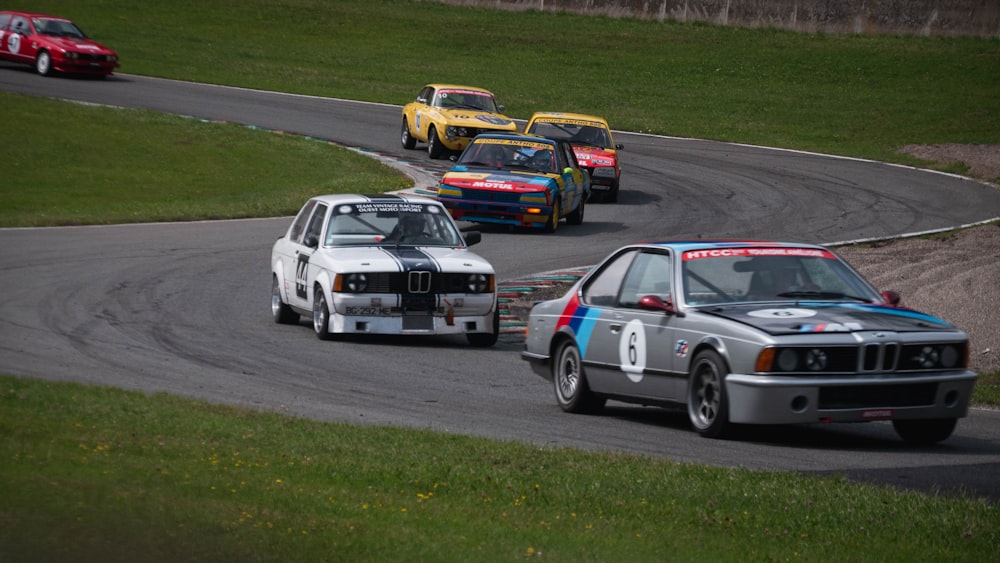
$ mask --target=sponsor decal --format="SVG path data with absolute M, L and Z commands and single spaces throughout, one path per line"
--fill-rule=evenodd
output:
M 677 341 L 675 348 L 675 353 L 678 358 L 685 358 L 689 351 L 689 345 L 687 340 L 682 339 Z
M 851 322 L 847 322 L 845 323 L 832 323 L 810 324 L 804 324 L 799 327 L 799 332 L 806 333 L 833 332 L 850 332 L 863 330 L 863 326 L 861 323 Z
M 513 122 L 512 121 L 495 115 L 489 114 L 485 114 L 483 115 L 477 115 L 475 119 L 494 125 L 507 125 Z
M 517 187 L 513 184 L 504 182 L 480 181 L 472 182 L 471 187 L 475 188 L 497 190 L 513 190 Z
M 862 412 L 861 417 L 863 419 L 870 420 L 883 419 L 887 419 L 893 416 L 893 409 L 873 409 L 871 410 L 867 410 Z
M 683 261 L 710 258 L 741 257 L 778 256 L 813 257 L 835 259 L 833 255 L 828 251 L 820 249 L 796 248 L 731 248 L 724 248 L 709 249 L 685 251 L 682 255 Z
M 776 319 L 781 319 L 804 318 L 811 317 L 817 315 L 816 311 L 808 309 L 792 308 L 771 308 L 752 311 L 746 313 L 750 316 L 759 318 Z
M 560 118 L 555 118 L 548 117 L 544 118 L 540 118 L 535 120 L 536 123 L 549 123 L 570 124 L 582 126 L 589 126 L 603 129 L 604 128 L 602 123 L 590 120 L 567 118 L 564 117 Z
M 375 213 L 379 212 L 394 213 L 421 213 L 425 212 L 425 204 L 402 202 L 375 202 L 350 204 L 338 206 L 336 210 L 337 214 L 350 214 L 353 207 L 356 213 Z
M 553 144 L 541 143 L 537 141 L 529 140 L 510 139 L 490 138 L 480 138 L 476 140 L 476 144 L 492 144 L 512 146 L 525 147 L 536 150 L 553 150 Z

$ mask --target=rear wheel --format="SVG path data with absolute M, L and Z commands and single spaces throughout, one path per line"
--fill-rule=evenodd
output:
M 566 341 L 559 346 L 552 367 L 553 382 L 556 398 L 559 405 L 564 411 L 574 413 L 598 413 L 604 406 L 607 400 L 597 396 L 592 393 L 587 382 L 581 356 L 578 347 L 571 341 Z
M 548 233 L 553 233 L 557 230 L 560 217 L 560 202 L 558 198 L 553 201 L 552 212 L 549 220 L 544 227 L 544 231 Z
M 567 224 L 578 225 L 582 224 L 584 218 L 585 208 L 586 199 L 582 197 L 579 205 L 576 210 L 575 210 L 567 216 Z
M 401 143 L 404 149 L 411 149 L 415 148 L 416 144 L 416 140 L 411 134 L 409 129 L 408 122 L 405 117 L 402 122 L 401 133 Z
M 920 444 L 928 444 L 943 441 L 952 434 L 957 424 L 957 419 L 952 418 L 944 419 L 908 420 L 892 420 L 893 426 L 898 435 L 906 442 Z
M 272 286 L 271 309 L 274 322 L 281 324 L 296 324 L 299 320 L 300 316 L 291 309 L 288 305 L 284 303 L 281 297 L 280 287 L 277 276 L 273 276 Z
M 698 354 L 693 361 L 690 374 L 687 403 L 689 418 L 694 428 L 700 435 L 710 438 L 720 438 L 729 430 L 730 424 L 728 418 L 728 399 L 725 389 L 725 376 L 728 371 L 723 360 L 715 351 L 707 350 Z
M 48 51 L 43 50 L 38 53 L 35 64 L 36 71 L 39 75 L 46 76 L 50 74 L 52 70 L 51 60 L 51 56 Z
M 329 331 L 329 327 L 330 313 L 326 298 L 322 288 L 318 287 L 315 290 L 315 294 L 313 302 L 313 324 L 315 333 L 320 340 L 332 340 L 332 335 Z
M 431 159 L 439 159 L 443 157 L 445 148 L 442 143 L 434 126 L 430 126 L 428 133 L 428 153 Z

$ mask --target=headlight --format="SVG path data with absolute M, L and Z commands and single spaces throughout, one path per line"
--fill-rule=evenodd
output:
M 79 58 L 79 53 L 68 51 L 64 53 L 63 57 L 66 59 L 74 60 Z
M 492 276 L 484 274 L 470 274 L 467 279 L 466 288 L 468 293 L 484 293 L 490 291 L 492 288 Z
M 592 177 L 600 177 L 611 178 L 615 177 L 615 172 L 613 167 L 599 167 L 593 169 L 592 173 Z
M 760 352 L 754 369 L 759 372 L 787 373 L 798 372 L 830 372 L 834 371 L 853 372 L 856 368 L 856 354 L 853 347 L 794 347 L 774 348 L 768 347 Z
M 368 281 L 366 275 L 362 273 L 353 273 L 349 274 L 342 274 L 338 275 L 333 291 L 353 293 L 361 293 L 366 290 Z
M 446 129 L 446 136 L 451 137 L 467 137 L 469 136 L 467 128 L 463 127 L 453 126 L 447 126 Z

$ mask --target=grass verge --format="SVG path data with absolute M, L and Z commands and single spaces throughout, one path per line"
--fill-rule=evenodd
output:
M 326 423 L 199 402 L 163 394 L 149 396 L 123 390 L 0 376 L 0 559 L 14 561 L 176 561 L 467 560 L 498 561 L 543 558 L 550 561 L 858 560 L 985 561 L 993 558 L 1000 538 L 994 506 L 975 499 L 925 495 L 825 478 L 690 465 L 631 455 L 545 448 L 423 431 Z

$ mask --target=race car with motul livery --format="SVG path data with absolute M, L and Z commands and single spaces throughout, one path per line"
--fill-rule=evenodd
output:
M 704 437 L 723 437 L 737 424 L 762 425 L 889 421 L 905 442 L 934 443 L 950 437 L 960 417 L 965 417 L 978 374 L 968 369 L 969 343 L 965 333 L 941 319 L 902 307 L 897 292 L 879 292 L 844 261 L 826 247 L 794 243 L 713 241 L 701 240 L 636 244 L 620 248 L 576 282 L 562 298 L 537 303 L 530 312 L 523 357 L 538 374 L 552 381 L 557 403 L 567 412 L 598 412 L 608 399 L 647 405 L 685 405 L 693 428 Z
M 443 176 L 439 184 L 437 196 L 456 220 L 537 228 L 553 233 L 564 216 L 570 224 L 581 224 L 591 189 L 589 174 L 580 168 L 572 147 L 568 141 L 532 135 L 482 134 L 475 138 L 458 159 L 455 166 Z
M 617 201 L 621 174 L 618 151 L 623 150 L 622 144 L 615 144 L 607 122 L 603 117 L 572 113 L 535 112 L 525 126 L 525 132 L 555 138 L 566 139 L 571 143 L 579 163 L 590 175 L 593 194 L 592 199 L 610 202 Z
M 418 94 L 415 100 L 405 105 L 402 110 L 401 142 L 404 149 L 414 149 L 418 141 L 426 143 L 430 158 L 439 159 L 462 151 L 477 134 L 488 132 L 517 132 L 517 125 L 513 120 L 503 114 L 504 106 L 497 103 L 493 93 L 482 88 L 444 84 L 428 84 Z
M 305 203 L 285 233 L 273 245 L 270 259 L 272 276 L 271 312 L 275 323 L 297 325 L 301 314 L 311 318 L 314 331 L 322 341 L 346 334 L 464 335 L 472 346 L 490 347 L 498 340 L 499 320 L 495 272 L 488 261 L 468 249 L 482 239 L 479 231 L 461 232 L 440 202 L 417 197 L 384 194 L 372 196 L 354 195 L 330 195 L 313 197 Z

